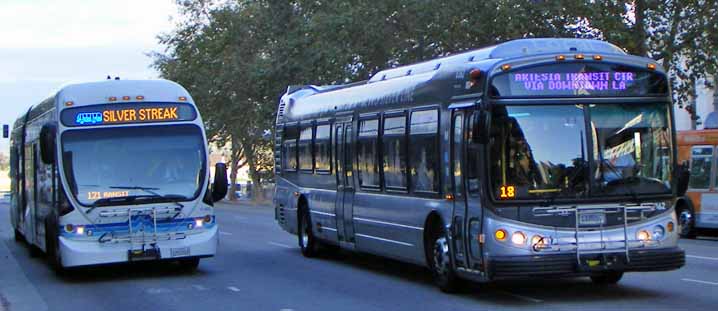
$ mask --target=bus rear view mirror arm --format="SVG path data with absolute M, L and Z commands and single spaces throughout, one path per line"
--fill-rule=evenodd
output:
M 677 194 L 680 198 L 680 196 L 684 196 L 687 190 L 690 176 L 690 170 L 688 162 L 684 160 L 684 162 L 678 165 L 676 174 L 677 176 Z
M 57 128 L 54 124 L 45 124 L 42 128 L 40 134 L 40 148 L 41 158 L 44 163 L 49 165 L 55 163 L 56 146 Z
M 217 163 L 215 166 L 215 172 L 213 184 L 212 189 L 212 199 L 215 203 L 221 200 L 226 196 L 228 189 L 228 182 L 226 164 L 222 163 Z

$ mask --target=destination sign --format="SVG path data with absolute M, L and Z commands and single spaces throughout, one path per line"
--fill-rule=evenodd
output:
M 638 68 L 620 65 L 587 63 L 562 63 L 528 68 L 502 74 L 492 79 L 492 97 L 539 97 L 543 96 L 600 97 L 627 96 L 657 96 L 667 95 L 668 88 L 665 76 L 659 73 Z
M 191 105 L 184 103 L 144 103 L 140 104 L 124 104 L 98 105 L 68 109 L 62 111 L 62 121 L 65 126 L 90 126 L 141 123 L 181 121 L 189 121 L 193 120 L 197 117 L 195 109 Z

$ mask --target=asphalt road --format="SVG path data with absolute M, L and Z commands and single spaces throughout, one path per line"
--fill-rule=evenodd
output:
M 259 206 L 218 204 L 217 212 L 221 233 L 220 249 L 216 257 L 203 260 L 196 272 L 179 272 L 177 266 L 164 264 L 120 265 L 82 270 L 69 277 L 57 277 L 42 258 L 31 257 L 27 246 L 14 242 L 9 224 L 7 204 L 0 203 L 0 310 L 273 310 L 474 310 L 525 309 L 556 310 L 669 309 L 714 310 L 718 304 L 718 240 L 685 240 L 680 243 L 688 254 L 686 267 L 672 272 L 627 274 L 618 286 L 597 287 L 587 279 L 514 281 L 469 286 L 463 293 L 452 295 L 443 294 L 432 284 L 428 272 L 423 268 L 373 256 L 343 252 L 309 260 L 301 256 L 295 237 L 281 230 L 274 221 L 272 208 Z

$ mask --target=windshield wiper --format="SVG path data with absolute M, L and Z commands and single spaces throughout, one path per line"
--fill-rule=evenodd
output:
M 624 177 L 623 173 L 618 171 L 618 169 L 609 162 L 605 160 L 602 160 L 601 163 L 603 165 L 613 172 L 619 178 L 610 182 L 605 182 L 607 187 L 609 183 L 613 184 L 610 186 L 624 185 L 625 190 L 624 194 L 628 194 L 635 202 L 635 203 L 640 204 L 640 200 L 634 188 L 634 184 L 628 182 L 631 181 L 631 176 L 627 177 Z M 638 179 L 640 178 L 636 176 L 632 176 Z M 602 179 L 605 181 L 605 178 Z
M 186 199 L 186 196 L 169 194 L 167 195 L 161 195 L 153 190 L 159 190 L 159 188 L 148 187 L 136 186 L 112 186 L 108 188 L 114 189 L 131 190 L 141 190 L 153 195 L 152 197 L 146 197 L 148 198 L 152 198 L 165 200 L 169 200 L 181 208 L 185 206 L 176 200 Z
M 93 211 L 96 207 L 109 205 L 111 203 L 130 203 L 140 199 L 150 201 L 149 203 L 154 202 L 162 202 L 167 201 L 175 204 L 182 209 L 185 206 L 176 200 L 186 199 L 186 196 L 169 194 L 170 195 L 162 195 L 156 192 L 159 188 L 137 186 L 110 186 L 109 189 L 134 190 L 140 190 L 149 193 L 149 195 L 137 195 L 112 198 L 106 198 L 95 201 L 94 204 L 85 212 L 88 214 Z

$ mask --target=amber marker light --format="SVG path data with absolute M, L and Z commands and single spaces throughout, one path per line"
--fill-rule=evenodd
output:
M 111 102 L 117 101 L 117 97 L 113 96 L 112 96 L 107 99 Z
M 454 199 L 454 195 L 452 194 L 446 194 L 445 197 L 445 199 L 449 201 L 453 201 Z
M 180 96 L 179 99 L 179 101 L 187 101 L 187 97 L 183 96 Z
M 501 66 L 501 69 L 504 71 L 510 70 L 511 69 L 511 65 L 507 64 L 505 64 Z
M 505 241 L 507 237 L 507 233 L 506 231 L 502 229 L 499 229 L 495 231 L 495 235 L 496 240 L 501 241 Z
M 566 59 L 565 55 L 558 55 L 557 57 L 556 55 L 556 60 L 559 61 L 564 61 Z
M 655 70 L 656 68 L 656 64 L 652 63 L 649 63 L 647 66 L 648 69 L 651 70 Z
M 582 60 L 586 57 L 582 54 L 577 54 L 573 57 L 576 57 L 574 58 L 578 60 Z
M 673 232 L 674 228 L 674 223 L 672 222 L 668 222 L 666 227 L 668 232 Z
M 72 224 L 69 224 L 65 225 L 65 231 L 69 233 L 72 232 L 73 232 L 74 228 Z
M 70 101 L 66 102 L 65 101 L 65 106 L 68 107 L 72 107 L 74 104 L 74 102 Z
M 600 55 L 594 55 L 593 58 L 594 60 L 599 61 L 603 60 L 603 57 Z
M 146 98 L 144 96 L 140 95 L 138 96 L 136 96 L 136 100 L 143 100 Z
M 131 99 L 131 97 L 129 96 L 124 96 L 123 95 L 122 100 L 127 101 Z

